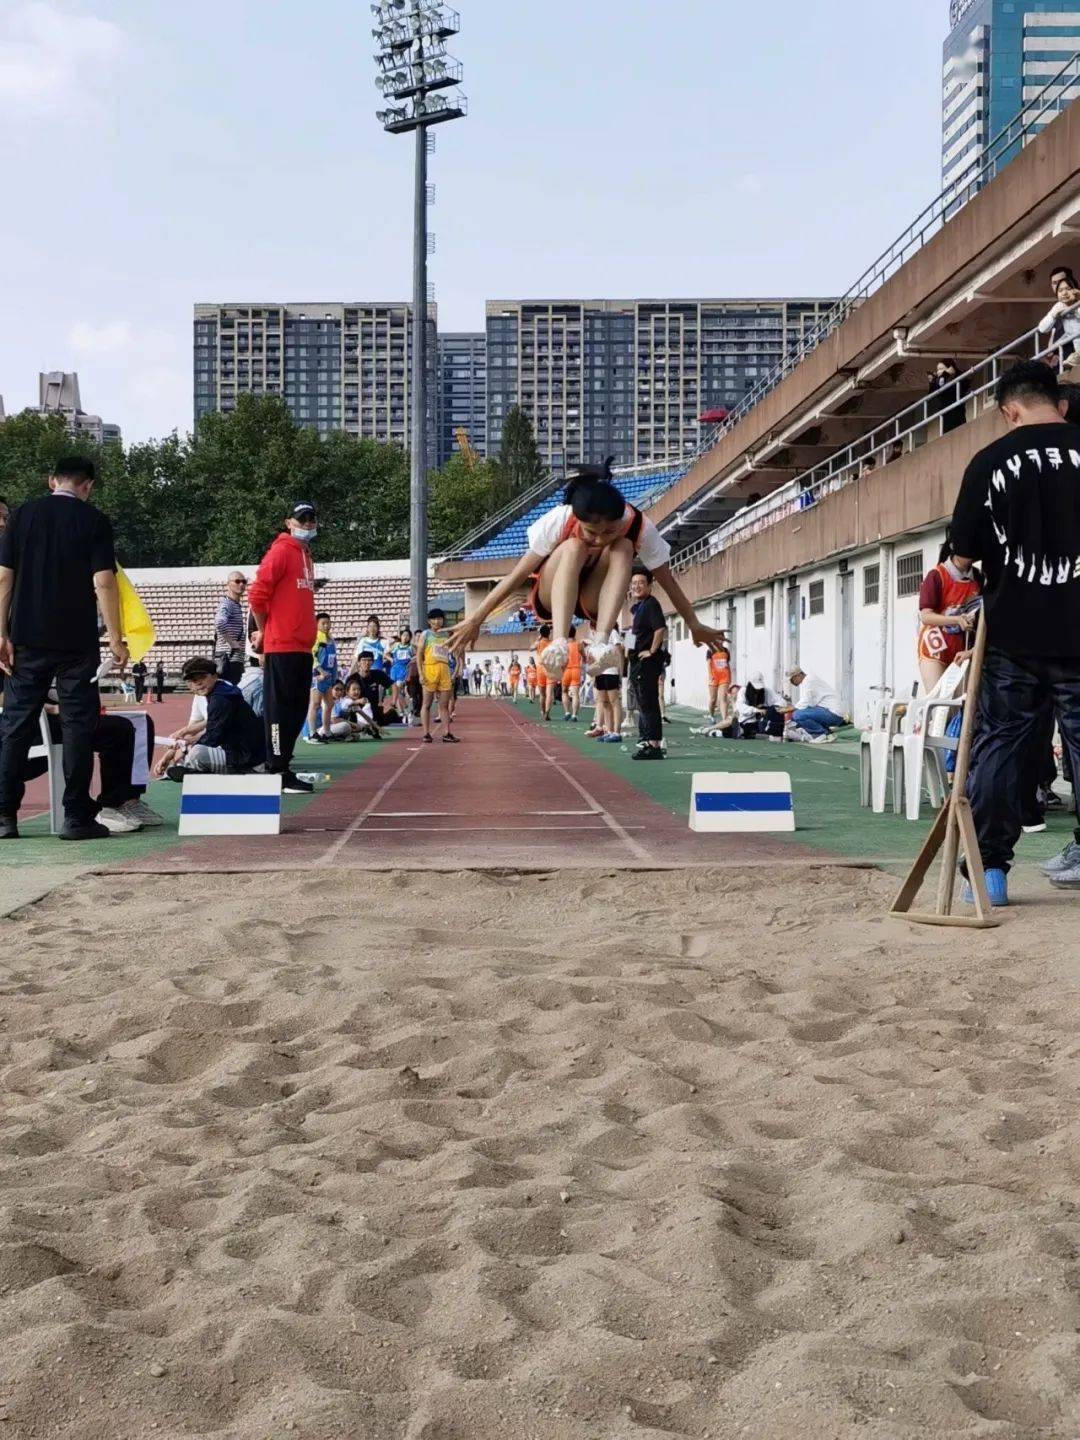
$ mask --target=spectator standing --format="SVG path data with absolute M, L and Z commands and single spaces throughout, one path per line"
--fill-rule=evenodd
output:
M 252 648 L 264 657 L 264 715 L 268 772 L 282 774 L 285 793 L 309 793 L 314 786 L 296 776 L 292 767 L 294 749 L 306 716 L 311 686 L 316 632 L 314 567 L 309 547 L 317 532 L 317 518 L 313 504 L 298 501 L 285 519 L 285 530 L 277 536 L 261 562 L 250 590 L 250 606 L 258 627 L 251 637 Z
M 987 646 L 973 750 L 969 794 L 991 903 L 1008 904 L 1007 875 L 1028 805 L 1033 766 L 1030 758 L 1054 708 L 1074 777 L 1080 770 L 1080 566 L 1080 428 L 1064 420 L 1057 378 L 1050 366 L 1032 360 L 1013 367 L 1000 380 L 996 398 L 1010 432 L 975 456 L 965 472 L 950 528 L 953 550 L 969 560 L 983 561 Z M 1042 867 L 1057 887 L 1080 890 L 1080 829 L 1062 854 Z
M 639 735 L 639 743 L 634 752 L 632 759 L 654 761 L 664 760 L 660 695 L 664 666 L 664 650 L 667 638 L 667 629 L 662 607 L 652 594 L 652 573 L 640 565 L 632 572 L 630 584 L 633 620 L 630 673 L 630 680 L 637 699 Z
M 245 642 L 245 625 L 242 604 L 247 584 L 246 578 L 240 571 L 234 571 L 227 577 L 225 592 L 220 602 L 215 619 L 215 631 L 214 654 L 218 673 L 222 678 L 236 684 L 242 672 Z
M 143 660 L 139 660 L 132 665 L 131 672 L 135 690 L 135 703 L 142 703 L 146 689 L 147 673 L 147 668 Z
M 928 375 L 929 391 L 932 398 L 929 407 L 929 413 L 941 416 L 942 434 L 947 434 L 963 425 L 966 419 L 961 385 L 958 380 L 958 368 L 955 359 L 946 359 L 938 362 L 933 372 Z
M 94 738 L 100 706 L 96 674 L 100 663 L 97 614 L 100 608 L 112 657 L 122 668 L 129 656 L 122 634 L 112 526 L 107 517 L 89 503 L 97 476 L 93 463 L 79 456 L 59 461 L 50 479 L 50 494 L 18 506 L 0 540 L 0 667 L 6 675 L 0 766 L 0 839 L 18 839 L 17 814 L 24 795 L 23 773 L 29 750 L 39 731 L 40 715 L 51 685 L 56 683 L 63 741 L 64 819 L 59 838 L 72 841 L 107 837 L 109 831 L 95 820 L 95 806 L 90 795 Z
M 163 703 L 163 699 L 165 680 L 165 670 L 163 660 L 159 658 L 156 664 L 154 673 L 155 693 L 156 703 L 160 704 Z
M 1050 333 L 1059 369 L 1063 372 L 1072 371 L 1080 362 L 1080 285 L 1070 269 L 1060 269 L 1052 273 L 1052 286 L 1057 301 L 1039 324 L 1038 329 L 1041 334 Z

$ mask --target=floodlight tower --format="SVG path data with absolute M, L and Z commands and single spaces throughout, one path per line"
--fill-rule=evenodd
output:
M 468 102 L 456 87 L 462 79 L 462 65 L 446 53 L 446 41 L 460 30 L 459 15 L 434 0 L 381 0 L 370 5 L 377 24 L 372 33 L 379 47 L 374 57 L 378 70 L 376 83 L 389 106 L 377 112 L 377 119 L 391 135 L 415 131 L 415 174 L 411 400 L 410 570 L 412 627 L 415 631 L 426 626 L 428 541 L 427 322 L 428 191 L 427 182 L 428 128 L 466 115 Z

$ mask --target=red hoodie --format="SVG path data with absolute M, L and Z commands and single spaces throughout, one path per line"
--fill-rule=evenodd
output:
M 276 537 L 263 559 L 249 588 L 249 603 L 252 611 L 266 616 L 263 638 L 263 653 L 294 653 L 311 651 L 316 639 L 316 626 L 314 592 L 314 567 L 308 547 L 284 531 Z

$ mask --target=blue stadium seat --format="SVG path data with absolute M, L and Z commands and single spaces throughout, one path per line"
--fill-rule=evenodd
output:
M 559 502 L 559 492 L 555 491 L 544 500 L 480 547 L 462 557 L 468 561 L 516 558 L 524 554 L 527 546 L 527 531 L 532 524 Z M 657 498 L 686 473 L 686 466 L 667 472 L 651 471 L 645 474 L 615 476 L 615 483 L 629 502 L 643 507 Z M 522 628 L 514 621 L 512 628 L 493 629 L 492 633 L 517 633 Z

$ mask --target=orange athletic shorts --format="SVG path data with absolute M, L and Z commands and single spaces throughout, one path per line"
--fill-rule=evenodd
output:
M 572 668 L 568 667 L 563 673 L 561 680 L 562 686 L 567 687 L 580 686 L 582 676 L 581 667 L 576 667 Z

